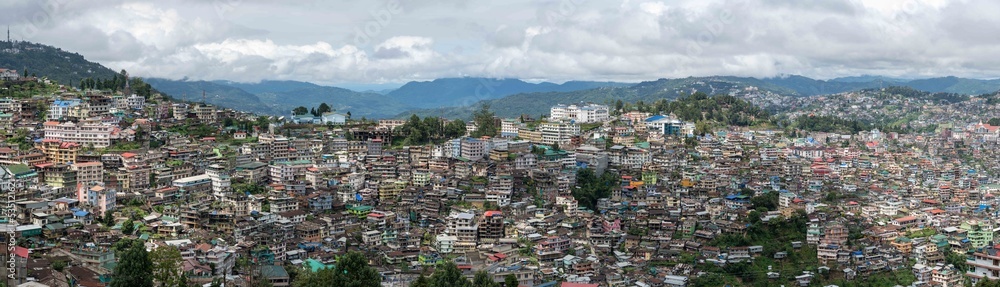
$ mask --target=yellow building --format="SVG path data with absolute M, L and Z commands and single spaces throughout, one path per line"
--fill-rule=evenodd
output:
M 76 162 L 77 154 L 80 148 L 80 144 L 70 142 L 66 142 L 56 139 L 45 139 L 40 142 L 36 143 L 35 147 L 43 153 L 47 162 L 55 164 L 70 164 Z

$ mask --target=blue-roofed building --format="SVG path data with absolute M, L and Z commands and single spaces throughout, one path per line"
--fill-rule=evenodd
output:
M 656 115 L 648 118 L 644 121 L 647 131 L 651 133 L 658 133 L 663 135 L 684 136 L 693 136 L 693 124 L 684 122 L 672 116 Z
M 71 99 L 69 100 L 55 100 L 49 109 L 49 113 L 47 115 L 47 119 L 52 120 L 58 120 L 63 119 L 69 116 L 70 110 L 75 107 L 80 105 L 81 101 L 80 99 Z

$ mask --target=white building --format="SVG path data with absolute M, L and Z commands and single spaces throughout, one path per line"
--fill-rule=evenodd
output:
M 16 70 L 4 69 L 0 68 L 0 80 L 7 81 L 14 81 L 19 80 L 20 76 Z
M 555 144 L 565 145 L 570 143 L 572 137 L 580 134 L 580 128 L 577 124 L 561 123 L 544 123 L 538 126 L 542 136 L 542 143 L 550 145 Z
M 577 104 L 567 105 L 559 105 L 553 106 L 550 110 L 550 120 L 559 120 L 574 121 L 578 123 L 588 123 L 603 122 L 610 119 L 609 109 L 608 106 L 589 103 L 590 104 L 575 105 Z
M 454 245 L 457 241 L 457 237 L 446 234 L 438 234 L 436 238 L 437 251 L 441 253 L 446 254 L 454 252 Z
M 513 138 L 518 136 L 518 132 L 519 130 L 520 124 L 517 120 L 509 119 L 504 119 L 501 123 L 501 127 L 500 136 L 503 137 Z
M 145 98 L 134 94 L 124 99 L 125 100 L 126 106 L 131 109 L 136 110 L 141 110 L 144 108 L 145 102 Z
M 486 147 L 486 143 L 481 140 L 473 138 L 463 138 L 460 145 L 461 151 L 461 157 L 474 161 L 483 158 L 487 154 Z
M 80 105 L 81 101 L 78 99 L 73 99 L 69 100 L 55 100 L 50 107 L 47 115 L 47 119 L 52 120 L 58 120 L 63 118 L 69 116 L 70 111 L 75 107 Z
M 342 125 L 346 123 L 347 115 L 343 114 L 331 112 L 323 113 L 321 117 L 322 124 L 327 124 Z
M 76 143 L 86 146 L 91 145 L 95 148 L 105 148 L 111 145 L 113 126 L 96 123 L 78 123 L 68 122 L 60 123 L 56 121 L 48 121 L 44 123 L 44 138 Z

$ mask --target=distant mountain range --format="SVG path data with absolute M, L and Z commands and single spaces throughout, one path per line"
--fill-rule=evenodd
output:
M 259 83 L 242 83 L 226 81 L 205 81 L 154 79 L 145 79 L 154 89 L 181 100 L 199 102 L 204 91 L 208 103 L 250 112 L 274 115 L 287 115 L 297 106 L 314 107 L 325 102 L 338 111 L 351 112 L 353 117 L 404 117 L 412 114 L 467 118 L 475 107 L 488 103 L 500 116 L 535 115 L 547 112 L 549 107 L 557 103 L 588 102 L 610 103 L 618 99 L 628 102 L 675 98 L 680 95 L 699 91 L 711 94 L 732 93 L 749 90 L 753 87 L 761 91 L 791 96 L 810 96 L 892 86 L 901 86 L 934 93 L 940 92 L 975 95 L 1000 91 L 1000 79 L 984 80 L 950 77 L 910 80 L 873 76 L 846 77 L 827 80 L 819 80 L 801 76 L 789 75 L 762 79 L 755 78 L 723 76 L 662 79 L 635 84 L 611 82 L 572 81 L 560 84 L 544 82 L 531 83 L 517 79 L 463 78 L 448 78 L 419 82 L 409 82 L 394 90 L 370 91 L 362 92 L 298 81 L 263 81 Z M 83 56 L 49 46 L 27 42 L 0 42 L 0 68 L 23 70 L 53 79 L 60 83 L 76 86 L 82 78 L 111 78 L 116 72 L 99 64 L 87 61 Z
M 495 99 L 514 94 L 530 92 L 563 91 L 583 90 L 606 86 L 623 87 L 631 84 L 607 82 L 568 82 L 563 84 L 545 83 L 534 84 L 515 79 L 459 78 L 448 78 L 425 82 L 410 82 L 395 90 L 379 92 L 359 92 L 336 87 L 323 86 L 305 82 L 293 81 L 264 81 L 257 83 L 243 83 L 227 81 L 204 81 L 174 80 L 154 78 L 147 80 L 153 87 L 176 98 L 188 101 L 201 101 L 202 90 L 206 91 L 208 103 L 258 113 L 277 115 L 288 115 L 294 107 L 303 106 L 309 108 L 317 106 L 321 103 L 327 103 L 336 111 L 351 112 L 352 116 L 377 118 L 392 117 L 412 109 L 451 106 L 470 105 L 484 99 Z
M 445 78 L 424 82 L 410 82 L 387 94 L 391 98 L 407 106 L 418 108 L 433 108 L 447 106 L 466 105 L 480 101 L 500 98 L 514 94 L 540 92 L 562 92 L 582 90 L 604 87 L 620 87 L 629 86 L 630 84 L 610 82 L 593 82 L 573 81 L 560 84 L 545 82 L 535 84 L 516 79 L 464 78 Z

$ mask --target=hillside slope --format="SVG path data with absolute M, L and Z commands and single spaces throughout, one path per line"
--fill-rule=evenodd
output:
M 82 55 L 70 52 L 54 47 L 41 44 L 19 41 L 12 42 L 1 41 L 0 46 L 0 68 L 13 69 L 20 73 L 25 70 L 30 74 L 35 74 L 40 77 L 44 76 L 60 84 L 78 87 L 81 80 L 89 77 L 107 79 L 112 78 L 117 72 L 112 70 L 97 63 L 86 60 Z

